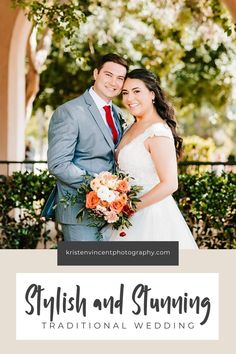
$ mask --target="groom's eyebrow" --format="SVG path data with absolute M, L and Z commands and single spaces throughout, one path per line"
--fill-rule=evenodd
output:
M 107 73 L 113 76 L 115 75 L 115 74 L 107 70 L 103 72 L 106 73 Z M 118 78 L 120 78 L 124 79 L 126 77 L 123 75 L 119 75 Z

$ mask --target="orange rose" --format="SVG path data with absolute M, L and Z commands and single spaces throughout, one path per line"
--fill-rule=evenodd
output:
M 90 192 L 86 195 L 86 208 L 91 209 L 93 209 L 98 205 L 100 200 L 97 195 L 96 192 L 92 191 Z
M 130 189 L 130 187 L 126 179 L 122 179 L 124 180 L 119 181 L 117 186 L 117 190 L 121 192 L 128 192 Z
M 110 206 L 111 206 L 111 210 L 112 208 L 118 215 L 122 210 L 124 205 L 123 204 L 120 200 L 116 200 L 112 202 Z

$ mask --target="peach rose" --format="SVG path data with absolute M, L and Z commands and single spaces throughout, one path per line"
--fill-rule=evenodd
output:
M 100 172 L 98 175 L 99 178 L 102 179 L 109 180 L 110 178 L 114 178 L 113 177 L 112 173 L 107 171 L 102 171 L 104 172 Z
M 123 205 L 125 205 L 127 203 L 127 199 L 128 199 L 126 194 L 124 193 L 122 194 L 121 194 L 119 198 Z
M 97 191 L 101 185 L 99 180 L 96 178 L 92 180 L 90 184 L 90 188 L 91 187 L 93 191 Z
M 126 179 L 122 179 L 124 180 L 119 181 L 117 185 L 117 190 L 121 192 L 127 192 L 131 189 L 130 188 L 128 181 Z
M 110 206 L 112 210 L 114 210 L 118 215 L 122 210 L 124 205 L 121 201 L 121 200 L 118 199 L 118 200 L 113 201 Z
M 117 179 L 113 179 L 115 178 L 108 180 L 107 183 L 107 187 L 113 190 L 116 189 L 117 189 Z
M 116 176 L 113 175 L 109 172 L 101 172 L 97 177 L 102 185 L 107 185 L 109 181 L 110 183 L 111 181 L 116 180 Z
M 90 192 L 86 195 L 86 208 L 90 209 L 94 209 L 99 204 L 100 200 L 97 195 L 96 192 L 92 191 Z

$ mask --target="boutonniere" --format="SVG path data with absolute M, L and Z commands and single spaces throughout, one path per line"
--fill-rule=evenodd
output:
M 125 117 L 120 113 L 118 113 L 119 121 L 123 132 L 124 131 L 128 128 L 128 127 L 134 123 L 134 118 L 133 116 L 129 116 L 125 115 Z
M 128 127 L 128 125 L 124 117 L 121 113 L 118 113 L 119 121 L 123 132 L 127 127 Z

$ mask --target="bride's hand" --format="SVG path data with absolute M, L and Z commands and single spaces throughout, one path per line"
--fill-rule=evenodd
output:
M 142 201 L 140 197 L 140 203 L 139 201 L 136 205 L 136 212 L 142 209 Z

